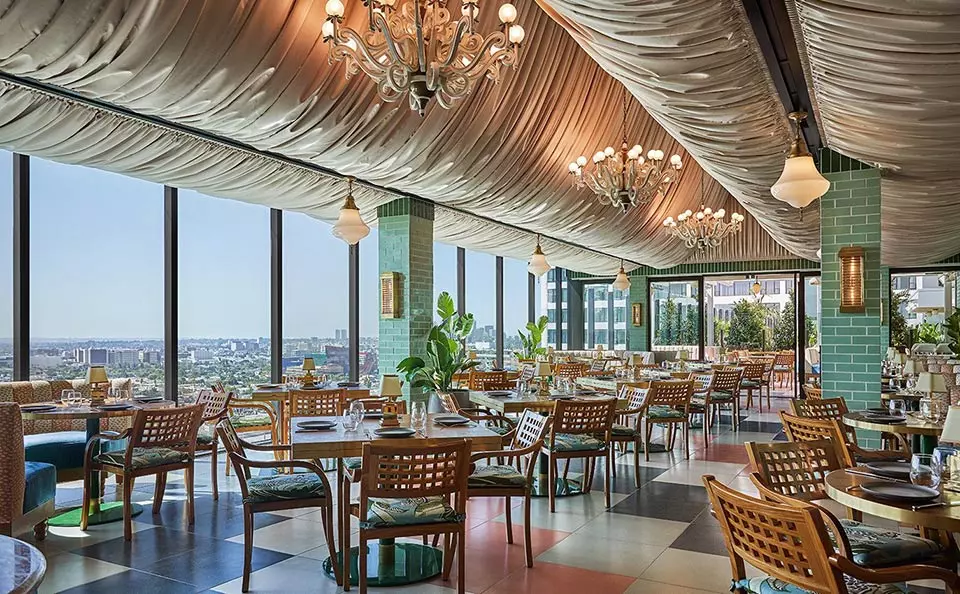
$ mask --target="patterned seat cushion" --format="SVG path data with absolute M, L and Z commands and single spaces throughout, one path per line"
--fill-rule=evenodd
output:
M 277 475 L 251 478 L 247 482 L 248 496 L 244 499 L 244 503 L 258 503 L 290 500 L 321 497 L 325 496 L 324 486 L 320 478 L 312 473 L 299 473 L 287 475 Z
M 512 427 L 507 427 L 498 425 L 494 425 L 490 424 L 486 428 L 500 435 L 505 435 L 511 431 L 512 431 Z
M 205 423 L 200 426 L 197 435 L 197 441 L 198 445 L 208 445 L 212 444 L 215 430 L 213 426 Z
M 177 463 L 184 463 L 190 460 L 189 454 L 173 449 L 160 447 L 150 448 L 135 447 L 132 453 L 130 469 L 139 469 Z M 102 464 L 123 467 L 125 463 L 125 451 L 116 451 L 100 454 L 96 459 Z
M 751 380 L 742 380 L 741 387 L 746 388 L 757 388 L 761 385 L 759 381 Z
M 478 466 L 474 472 L 468 477 L 468 487 L 472 488 L 497 487 L 523 487 L 527 485 L 526 477 L 520 473 L 517 469 L 509 465 L 487 465 L 485 466 Z
M 731 391 L 723 390 L 711 390 L 710 395 L 711 400 L 716 402 L 721 401 L 726 401 L 732 399 L 733 395 Z
M 637 435 L 637 431 L 631 427 L 625 425 L 615 424 L 612 427 L 612 433 L 613 437 L 628 438 L 632 438 Z
M 379 528 L 406 525 L 413 525 L 464 521 L 466 514 L 459 514 L 441 497 L 423 497 L 419 498 L 369 498 L 366 519 L 360 523 L 362 528 Z
M 343 459 L 343 463 L 345 467 L 350 470 L 355 470 L 360 468 L 362 463 L 362 457 L 348 457 Z
M 757 576 L 759 577 L 748 578 L 735 583 L 735 587 L 752 594 L 810 594 L 810 591 L 769 576 Z M 843 576 L 849 594 L 904 594 L 908 592 L 895 584 L 872 584 L 863 582 L 848 576 Z
M 272 427 L 272 421 L 269 415 L 265 413 L 260 414 L 255 414 L 231 416 L 230 420 L 235 428 Z
M 648 408 L 647 414 L 648 418 L 654 419 L 677 418 L 683 418 L 685 415 L 683 411 L 664 405 L 653 405 Z
M 943 552 L 942 547 L 934 541 L 872 526 L 841 518 L 840 522 L 850 542 L 852 559 L 856 564 L 869 567 L 910 564 L 924 561 Z
M 593 451 L 605 449 L 606 443 L 602 440 L 591 435 L 583 434 L 571 434 L 561 433 L 556 435 L 556 445 L 550 443 L 550 436 L 545 440 L 546 446 L 553 451 Z

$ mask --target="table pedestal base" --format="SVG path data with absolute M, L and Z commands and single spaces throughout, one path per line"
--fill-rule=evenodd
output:
M 88 525 L 92 526 L 119 521 L 123 519 L 123 506 L 122 502 L 111 502 L 109 503 L 100 503 L 98 511 L 91 511 L 88 520 Z M 56 527 L 78 527 L 81 523 L 81 507 L 71 509 L 52 517 L 48 521 L 48 525 Z M 132 517 L 139 515 L 143 510 L 141 505 L 134 503 L 132 506 Z
M 443 554 L 441 549 L 410 542 L 397 542 L 393 539 L 383 539 L 378 542 L 370 542 L 366 545 L 368 549 L 367 568 L 367 585 L 372 586 L 401 586 L 430 579 L 440 574 L 443 566 Z M 350 547 L 350 584 L 356 586 L 359 582 L 359 547 Z M 330 578 L 334 578 L 332 558 L 328 557 L 323 563 L 323 570 Z M 342 563 L 339 553 L 335 562 Z

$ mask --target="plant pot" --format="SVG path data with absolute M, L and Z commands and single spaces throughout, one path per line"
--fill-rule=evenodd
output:
M 465 389 L 452 389 L 448 391 L 457 401 L 460 408 L 470 408 L 474 406 L 469 399 L 469 390 Z M 428 412 L 434 413 L 447 412 L 444 408 L 439 398 L 435 392 L 431 392 L 430 395 L 428 407 Z

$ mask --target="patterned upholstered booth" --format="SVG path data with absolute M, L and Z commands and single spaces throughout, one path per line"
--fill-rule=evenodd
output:
M 23 423 L 18 405 L 11 403 L 0 403 L 0 534 L 12 536 L 33 529 L 37 539 L 42 540 L 46 534 L 46 520 L 54 513 L 56 483 L 56 468 L 50 464 L 25 461 L 23 438 Z
M 76 480 L 82 476 L 83 456 L 86 443 L 85 420 L 41 421 L 23 420 L 23 444 L 27 461 L 53 464 L 56 468 L 58 481 Z M 19 404 L 59 401 L 62 389 L 75 389 L 89 397 L 89 386 L 85 379 L 70 380 L 5 382 L 0 383 L 0 402 L 13 402 Z M 129 418 L 102 419 L 100 430 L 123 431 L 129 427 Z M 132 378 L 111 379 L 111 387 L 132 391 Z M 119 447 L 111 443 L 109 447 Z

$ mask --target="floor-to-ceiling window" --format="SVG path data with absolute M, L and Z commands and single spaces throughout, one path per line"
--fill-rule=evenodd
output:
M 721 360 L 729 350 L 771 350 L 784 351 L 796 349 L 796 307 L 794 290 L 795 274 L 780 275 L 743 275 L 707 278 L 704 283 L 705 290 L 704 301 L 705 357 L 709 360 Z
M 282 324 L 284 339 L 282 353 L 282 372 L 299 375 L 304 357 L 313 357 L 317 368 L 314 375 L 332 382 L 345 380 L 349 374 L 348 331 L 348 245 L 331 234 L 330 224 L 301 213 L 285 212 L 283 219 L 283 257 Z
M 525 336 L 529 334 L 526 328 L 528 320 L 528 281 L 527 262 L 504 257 L 503 273 L 504 281 L 504 293 L 503 297 L 504 307 L 504 367 L 514 370 L 518 365 L 516 351 L 521 350 L 521 344 L 518 332 L 522 331 Z
M 12 255 L 13 177 L 13 153 L 0 150 L 0 311 L 7 312 L 0 317 L 0 381 L 11 381 L 13 377 L 13 353 L 12 344 L 13 306 Z
M 396 370 L 379 370 L 379 241 L 377 229 L 371 229 L 370 234 L 360 242 L 359 298 L 360 360 L 359 379 L 362 384 L 372 388 L 379 388 L 381 373 L 396 373 Z
M 611 322 L 612 307 L 611 309 L 612 293 L 608 284 L 586 284 L 583 292 L 584 348 L 591 349 L 598 347 L 608 350 L 610 342 Z
M 699 359 L 699 306 L 698 283 L 694 280 L 681 280 L 679 281 L 650 281 L 650 318 L 651 346 L 653 351 L 687 351 L 689 358 Z
M 472 313 L 474 317 L 474 328 L 467 340 L 467 347 L 475 353 L 483 368 L 492 368 L 496 355 L 496 314 L 495 255 L 466 250 L 466 308 L 468 313 Z
M 30 375 L 32 379 L 70 379 L 84 377 L 89 364 L 104 364 L 112 378 L 133 377 L 137 394 L 163 394 L 163 189 L 160 185 L 91 168 L 56 163 L 37 158 L 31 158 L 30 279 Z M 6 188 L 0 195 L 4 234 L 10 233 L 11 199 Z M 9 175 L 10 155 L 5 154 L 0 176 Z M 9 257 L 0 269 L 0 277 L 10 279 Z M 1 336 L 9 336 L 9 329 L 5 327 Z M 11 246 L 9 234 L 2 241 Z M 4 300 L 11 292 L 4 290 Z
M 612 320 L 611 325 L 613 336 L 613 348 L 619 350 L 625 350 L 627 347 L 627 330 L 629 317 L 628 310 L 630 306 L 629 296 L 630 288 L 624 290 L 612 289 L 612 298 L 613 302 L 612 311 Z
M 942 325 L 957 307 L 958 274 L 956 270 L 939 270 L 895 272 L 890 278 L 890 344 L 901 349 L 915 343 L 921 343 L 937 345 L 948 341 Z
M 251 393 L 253 385 L 270 380 L 270 225 L 268 208 L 237 201 L 215 198 L 192 191 L 180 191 L 178 203 L 179 213 L 179 389 L 181 402 L 191 402 L 198 390 L 217 380 L 242 396 Z M 304 275 L 322 275 L 320 259 L 304 259 L 297 270 Z M 325 315 L 318 310 L 302 312 L 305 317 Z M 159 212 L 155 218 L 157 226 L 162 225 L 163 217 Z M 162 282 L 162 273 L 154 273 L 158 283 Z M 162 294 L 159 287 L 155 291 L 158 296 Z
M 457 288 L 457 246 L 435 242 L 433 246 L 433 257 L 434 273 L 433 277 L 434 291 L 434 305 L 441 292 L 447 292 L 456 302 L 458 297 Z

